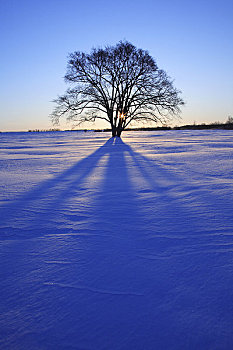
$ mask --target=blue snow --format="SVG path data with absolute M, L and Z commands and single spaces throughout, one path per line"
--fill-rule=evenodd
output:
M 18 349 L 55 350 L 105 350 L 231 350 L 233 346 L 233 131 L 209 130 L 201 131 L 124 132 L 122 139 L 111 139 L 109 134 L 92 132 L 0 133 L 0 254 L 1 258 L 0 303 L 0 348 L 6 350 Z

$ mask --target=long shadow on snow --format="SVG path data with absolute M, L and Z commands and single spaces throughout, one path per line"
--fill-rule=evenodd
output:
M 103 174 L 104 189 L 95 188 L 96 192 L 102 191 L 101 197 L 103 202 L 102 211 L 98 213 L 106 220 L 106 215 L 114 214 L 112 218 L 108 217 L 112 222 L 112 227 L 117 226 L 119 228 L 125 221 L 129 222 L 130 218 L 131 205 L 134 201 L 134 207 L 136 207 L 137 198 L 129 178 L 126 155 L 130 155 L 132 158 L 136 167 L 139 171 L 141 177 L 144 177 L 153 191 L 160 190 L 158 182 L 150 176 L 147 170 L 151 165 L 146 158 L 134 151 L 120 139 L 111 139 L 89 156 L 74 165 L 58 176 L 49 180 L 43 182 L 14 201 L 0 207 L 1 227 L 6 234 L 6 238 L 10 236 L 14 236 L 14 233 L 20 233 L 27 228 L 27 223 L 29 224 L 28 228 L 34 235 L 43 233 L 38 225 L 44 225 L 53 232 L 55 224 L 61 222 L 65 217 L 58 217 L 66 212 L 66 218 L 70 215 L 71 221 L 79 221 L 82 214 L 73 215 L 72 211 L 75 211 L 75 204 L 66 209 L 66 203 L 75 197 L 78 198 L 87 197 L 90 192 L 87 187 L 81 185 L 88 180 L 96 170 L 102 158 L 109 157 L 104 176 Z M 89 213 L 83 214 L 83 220 L 90 218 Z M 161 173 L 164 170 L 158 167 L 157 172 Z M 11 232 L 7 229 L 10 223 Z M 121 216 L 117 213 L 120 209 Z M 121 210 L 125 205 L 125 211 Z M 97 204 L 100 205 L 100 198 Z M 107 206 L 107 213 L 104 207 Z M 115 176 L 117 171 L 118 177 Z
M 6 231 L 10 224 L 11 229 L 21 232 L 25 227 L 25 222 L 30 224 L 30 229 L 32 229 L 32 223 L 36 221 L 43 225 L 43 220 L 39 221 L 38 219 L 44 219 L 44 223 L 47 227 L 52 218 L 54 217 L 58 218 L 59 212 L 63 207 L 65 209 L 66 201 L 74 195 L 74 194 L 81 197 L 83 193 L 82 183 L 92 174 L 102 157 L 109 153 L 109 147 L 113 142 L 112 138 L 105 143 L 105 144 L 90 155 L 77 163 L 56 177 L 47 180 L 36 186 L 31 190 L 8 204 L 4 205 L 0 208 L 1 226 L 4 232 Z M 6 235 L 8 239 L 11 232 L 8 231 Z M 41 230 L 37 231 L 41 234 Z

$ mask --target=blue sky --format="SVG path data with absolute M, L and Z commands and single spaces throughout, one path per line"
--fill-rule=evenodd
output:
M 1 53 L 0 58 L 1 70 L 0 101 L 1 105 L 0 116 L 0 130 L 25 130 L 37 128 L 44 129 L 52 127 L 48 114 L 52 112 L 54 105 L 51 101 L 64 92 L 67 87 L 63 80 L 66 69 L 68 54 L 76 50 L 89 52 L 91 48 L 116 43 L 121 40 L 128 40 L 138 47 L 145 49 L 156 59 L 159 68 L 164 69 L 174 80 L 174 85 L 181 90 L 186 104 L 181 115 L 182 119 L 181 124 L 220 121 L 225 122 L 229 115 L 233 116 L 233 2 L 228 0 L 216 1 L 180 1 L 176 0 L 150 1 L 97 1 L 51 0 L 29 1 L 1 0 L 0 6 Z

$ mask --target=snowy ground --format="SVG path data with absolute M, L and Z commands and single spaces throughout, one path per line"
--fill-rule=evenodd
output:
M 6 350 L 85 350 L 171 350 L 233 350 L 233 135 L 233 131 L 208 130 L 204 131 L 128 132 L 115 142 L 105 133 L 83 133 L 69 132 L 47 133 L 0 133 L 0 213 L 1 247 L 0 348 Z

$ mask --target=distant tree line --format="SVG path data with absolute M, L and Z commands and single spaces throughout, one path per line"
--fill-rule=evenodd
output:
M 58 128 L 52 128 L 50 129 L 31 129 L 33 130 L 29 129 L 28 132 L 47 132 L 62 131 Z
M 190 129 L 194 130 L 213 129 L 220 129 L 233 130 L 233 117 L 229 116 L 226 122 L 222 123 L 218 121 L 207 124 L 206 123 L 196 124 L 194 121 L 194 124 L 190 124 L 179 126 L 173 126 L 175 127 L 168 126 L 146 127 L 139 127 L 129 128 L 129 127 L 125 130 L 130 131 L 153 131 L 174 130 L 179 130 Z M 113 131 L 109 128 L 105 128 L 107 129 L 81 129 L 63 130 L 66 131 L 81 131 L 86 132 L 90 131 L 97 132 L 109 132 Z M 51 132 L 62 131 L 61 129 L 57 128 L 53 128 L 49 129 L 38 129 L 28 130 L 28 132 Z

